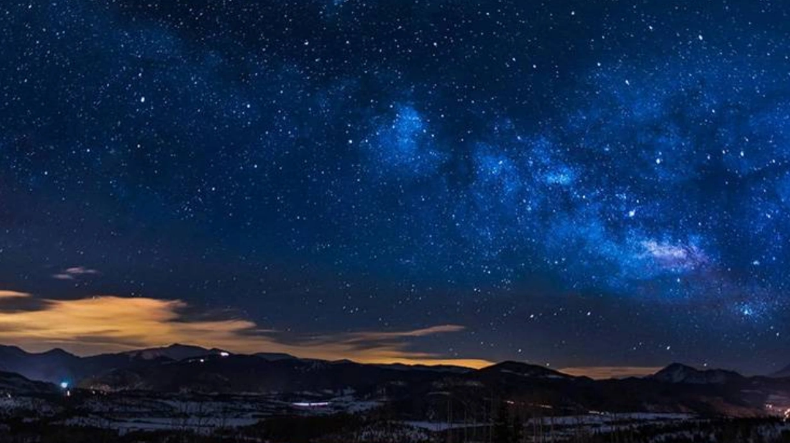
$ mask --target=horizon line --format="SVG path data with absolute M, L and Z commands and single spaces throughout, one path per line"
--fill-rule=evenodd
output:
M 472 359 L 426 359 L 392 358 L 373 361 L 356 360 L 352 358 L 324 359 L 320 358 L 304 357 L 285 352 L 269 351 L 265 350 L 253 353 L 245 352 L 237 352 L 217 347 L 208 347 L 198 344 L 177 342 L 157 346 L 136 348 L 130 347 L 121 347 L 117 351 L 101 352 L 77 352 L 57 346 L 45 350 L 35 351 L 24 345 L 0 343 L 0 346 L 17 348 L 28 354 L 35 355 L 40 355 L 59 350 L 79 358 L 88 358 L 103 355 L 113 355 L 164 349 L 181 346 L 199 348 L 208 352 L 213 351 L 221 351 L 240 356 L 254 356 L 258 354 L 277 354 L 286 355 L 299 360 L 313 360 L 329 362 L 337 362 L 348 361 L 352 363 L 363 365 L 376 365 L 389 366 L 400 365 L 412 367 L 450 367 L 480 370 L 508 362 L 512 362 L 544 368 L 574 377 L 587 377 L 595 380 L 618 379 L 633 377 L 641 378 L 652 375 L 672 365 L 679 364 L 703 371 L 712 370 L 725 370 L 735 372 L 742 375 L 739 371 L 722 368 L 702 368 L 684 363 L 674 362 L 661 366 L 610 365 L 572 366 L 566 366 L 556 369 L 546 365 L 532 363 L 528 361 L 507 359 L 499 361 L 495 361 Z

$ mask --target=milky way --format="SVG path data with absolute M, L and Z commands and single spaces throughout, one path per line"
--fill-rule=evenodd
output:
M 50 299 L 78 299 L 97 294 L 188 300 L 191 305 L 295 335 L 420 329 L 443 324 L 462 325 L 453 335 L 417 337 L 412 349 L 449 358 L 518 359 L 556 366 L 658 366 L 674 360 L 767 373 L 790 362 L 787 324 L 790 318 L 790 40 L 786 8 L 769 1 L 551 1 L 217 1 L 59 0 L 50 2 L 6 2 L 0 8 L 0 289 L 40 294 Z

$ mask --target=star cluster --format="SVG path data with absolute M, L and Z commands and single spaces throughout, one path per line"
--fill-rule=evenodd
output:
M 772 1 L 566 1 L 552 2 L 424 0 L 386 1 L 57 0 L 50 2 L 8 2 L 0 7 L 0 259 L 0 288 L 71 299 L 94 293 L 184 299 L 208 309 L 218 309 L 286 333 L 350 333 L 361 330 L 417 330 L 442 323 L 465 326 L 450 337 L 420 336 L 414 347 L 439 356 L 492 359 L 518 358 L 558 366 L 653 366 L 674 360 L 764 372 L 786 364 L 790 255 L 790 45 L 785 7 Z M 62 269 L 97 270 L 75 275 Z

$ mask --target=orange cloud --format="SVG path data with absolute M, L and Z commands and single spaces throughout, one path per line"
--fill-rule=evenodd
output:
M 490 365 L 488 361 L 469 359 L 447 359 L 435 354 L 410 351 L 409 340 L 430 335 L 460 332 L 465 328 L 457 325 L 442 325 L 408 331 L 384 332 L 378 331 L 360 332 L 304 337 L 289 337 L 288 344 L 278 337 L 278 332 L 260 328 L 256 323 L 243 319 L 190 320 L 182 314 L 189 307 L 184 301 L 110 296 L 97 296 L 89 298 L 70 300 L 42 300 L 41 307 L 30 310 L 0 311 L 0 341 L 37 351 L 58 347 L 83 355 L 184 343 L 209 347 L 217 347 L 241 353 L 268 352 L 284 352 L 306 357 L 332 360 L 344 358 L 366 363 L 451 364 L 476 367 Z M 0 291 L 0 298 L 33 298 L 30 294 L 11 291 Z
M 577 376 L 586 376 L 595 379 L 605 379 L 635 377 L 641 377 L 653 374 L 663 368 L 657 367 L 643 367 L 621 366 L 597 366 L 595 367 L 572 367 L 561 369 L 560 371 L 567 374 Z
M 347 341 L 351 342 L 358 341 L 384 340 L 388 340 L 412 337 L 421 337 L 444 333 L 460 332 L 466 329 L 462 326 L 456 325 L 439 325 L 427 328 L 409 331 L 391 332 L 373 332 L 351 333 Z
M 0 290 L 0 299 L 6 298 L 10 299 L 11 298 L 22 298 L 29 297 L 29 294 L 20 292 L 3 290 Z

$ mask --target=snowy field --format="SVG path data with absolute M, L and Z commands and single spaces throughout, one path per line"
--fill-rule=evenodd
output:
M 5 394 L 0 395 L 0 419 L 23 418 L 27 421 L 47 420 L 50 424 L 81 427 L 91 427 L 116 430 L 122 434 L 132 431 L 189 431 L 204 434 L 223 428 L 235 428 L 253 425 L 263 418 L 276 415 L 313 416 L 325 416 L 339 413 L 360 414 L 382 405 L 380 401 L 356 399 L 352 392 L 333 397 L 323 393 L 307 392 L 286 397 L 275 395 L 231 395 L 218 396 L 196 395 L 160 396 L 137 393 L 109 394 L 86 391 L 69 396 L 30 397 Z
M 138 393 L 106 394 L 95 392 L 80 392 L 70 396 L 41 396 L 33 397 L 0 395 L 0 431 L 12 420 L 26 423 L 92 429 L 114 430 L 120 436 L 135 432 L 166 431 L 216 436 L 219 430 L 227 435 L 244 434 L 245 430 L 265 419 L 275 417 L 333 418 L 338 413 L 350 414 L 356 417 L 379 417 L 373 420 L 364 420 L 348 435 L 358 442 L 422 443 L 445 438 L 443 434 L 452 433 L 458 438 L 486 436 L 494 433 L 495 423 L 454 422 L 395 419 L 378 415 L 386 400 L 357 398 L 353 392 L 332 396 L 327 393 L 307 392 L 285 396 L 273 395 L 151 395 Z M 611 413 L 599 411 L 590 411 L 585 414 L 546 417 L 524 417 L 522 424 L 524 441 L 561 442 L 618 434 L 651 435 L 639 440 L 658 443 L 699 439 L 716 443 L 714 436 L 720 423 L 688 414 L 632 412 L 628 413 Z M 777 417 L 773 422 L 750 423 L 750 433 L 742 438 L 743 443 L 781 441 L 784 432 L 790 432 L 790 424 L 781 422 L 785 399 L 775 398 L 777 405 L 765 410 Z
M 693 415 L 685 414 L 636 413 L 620 413 L 616 414 L 595 412 L 590 414 L 534 418 L 525 420 L 525 426 L 541 425 L 545 427 L 554 426 L 559 427 L 600 426 L 609 424 L 630 422 L 648 424 L 659 422 L 687 421 L 696 419 Z M 405 423 L 411 426 L 436 432 L 452 429 L 461 429 L 471 427 L 480 427 L 491 426 L 491 424 L 479 423 L 474 424 L 418 421 L 409 421 Z

